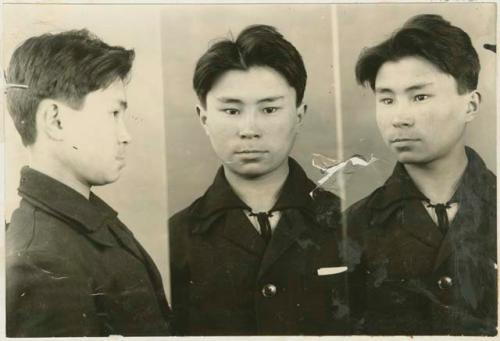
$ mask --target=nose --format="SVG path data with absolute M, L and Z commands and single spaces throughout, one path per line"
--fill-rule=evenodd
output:
M 400 104 L 396 106 L 392 116 L 392 125 L 397 128 L 408 127 L 409 127 L 413 126 L 415 122 L 414 117 L 414 115 L 410 106 L 404 103 L 400 103 Z
M 118 125 L 118 139 L 119 143 L 122 143 L 127 144 L 131 142 L 132 138 L 122 118 L 120 118 Z
M 244 139 L 258 138 L 261 136 L 261 132 L 258 126 L 257 119 L 257 113 L 253 112 L 247 112 L 242 115 L 241 124 L 239 130 L 239 136 Z

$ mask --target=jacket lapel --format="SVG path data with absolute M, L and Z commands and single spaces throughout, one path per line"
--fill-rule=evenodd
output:
M 461 179 L 460 185 L 455 195 L 455 199 L 459 202 L 459 206 L 457 214 L 453 221 L 451 222 L 449 231 L 444 239 L 435 261 L 434 270 L 437 270 L 455 251 L 457 244 L 464 245 L 464 241 L 474 239 L 474 234 L 478 233 L 479 227 L 483 218 L 483 212 L 489 212 L 487 208 L 491 206 L 490 198 L 495 196 L 495 189 L 488 182 L 490 175 L 484 163 L 478 154 L 470 148 L 466 146 L 466 152 L 468 159 L 468 165 Z M 459 252 L 467 252 L 465 249 Z
M 144 258 L 138 247 L 139 243 L 135 241 L 135 239 L 130 231 L 117 219 L 113 221 L 108 222 L 107 226 L 111 232 L 115 235 L 116 238 L 125 249 L 131 253 L 142 262 L 146 262 Z
M 442 244 L 443 236 L 421 202 L 416 200 L 406 202 L 408 203 L 402 208 L 401 215 L 401 220 L 400 220 L 402 228 L 408 233 L 421 242 L 436 249 Z
M 227 211 L 225 218 L 224 228 L 222 234 L 223 237 L 228 240 L 251 253 L 259 257 L 264 253 L 266 247 L 265 242 L 241 209 L 232 209 Z
M 262 277 L 266 272 L 280 257 L 285 251 L 295 243 L 306 229 L 306 223 L 301 213 L 297 210 L 286 210 L 281 217 L 279 222 L 271 239 L 265 253 L 259 270 L 258 279 Z
M 451 223 L 449 230 L 441 246 L 435 261 L 434 270 L 436 270 L 455 252 L 456 244 L 462 241 L 466 241 L 471 239 L 471 234 L 478 233 L 479 226 L 481 222 L 481 214 L 482 210 L 481 206 L 483 203 L 480 198 L 475 195 L 473 191 L 466 190 L 460 194 L 460 205 L 457 214 Z
M 392 174 L 385 183 L 375 194 L 370 200 L 368 204 L 374 211 L 373 218 L 370 224 L 373 226 L 384 226 L 395 214 L 399 215 L 396 220 L 400 228 L 420 242 L 437 249 L 440 245 L 443 238 L 442 234 L 432 220 L 422 203 L 426 198 L 416 187 L 404 168 L 403 164 L 397 163 Z

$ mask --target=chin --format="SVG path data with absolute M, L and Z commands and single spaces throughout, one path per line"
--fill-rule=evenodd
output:
M 270 171 L 266 169 L 257 165 L 244 165 L 246 166 L 231 169 L 232 172 L 243 178 L 257 178 L 268 173 Z
M 400 163 L 407 164 L 426 164 L 432 161 L 432 159 L 428 157 L 414 153 L 412 153 L 402 152 L 397 155 L 397 158 Z
M 115 182 L 120 178 L 120 174 L 112 174 L 114 175 L 110 175 L 104 176 L 98 179 L 94 179 L 93 183 L 92 181 L 92 186 L 102 186 L 110 184 Z

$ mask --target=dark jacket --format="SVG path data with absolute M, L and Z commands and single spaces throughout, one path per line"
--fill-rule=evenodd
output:
M 283 213 L 267 248 L 259 233 L 244 214 L 243 209 L 249 209 L 235 194 L 228 183 L 221 168 L 206 193 L 186 209 L 174 215 L 170 221 L 172 300 L 176 333 L 182 335 L 248 335 L 348 333 L 347 314 L 347 304 L 345 300 L 345 273 L 318 277 L 317 269 L 325 267 L 337 267 L 343 265 L 338 257 L 337 242 L 339 211 L 339 198 L 328 192 L 318 192 L 313 199 L 308 194 L 315 186 L 295 161 L 290 159 L 290 172 L 274 209 Z
M 22 171 L 19 192 L 22 198 L 19 208 L 15 210 L 6 234 L 7 255 L 6 272 L 7 337 L 89 336 L 106 336 L 111 334 L 128 335 L 169 335 L 168 319 L 170 314 L 159 273 L 152 260 L 124 224 L 118 220 L 117 213 L 91 192 L 89 200 L 72 189 L 53 179 L 26 166 Z
M 468 164 L 455 195 L 459 208 L 446 234 L 442 234 L 422 204 L 424 196 L 416 187 L 402 164 L 397 164 L 393 173 L 383 186 L 374 191 L 371 195 L 352 206 L 348 211 L 348 230 L 354 240 L 361 244 L 362 254 L 361 261 L 351 279 L 351 289 L 356 299 L 356 309 L 362 326 L 361 333 L 374 334 L 396 334 L 419 335 L 427 334 L 474 335 L 495 335 L 497 322 L 496 219 L 496 176 L 488 170 L 479 156 L 472 149 L 466 148 Z

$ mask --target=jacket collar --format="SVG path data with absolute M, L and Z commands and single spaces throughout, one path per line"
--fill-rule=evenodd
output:
M 225 177 L 223 168 L 220 167 L 212 184 L 204 195 L 195 202 L 191 209 L 191 213 L 200 224 L 195 224 L 194 232 L 204 232 L 219 218 L 227 211 L 233 209 L 250 209 L 234 192 Z M 295 208 L 301 210 L 310 215 L 314 215 L 314 208 L 313 201 L 308 193 L 315 187 L 313 182 L 307 178 L 306 174 L 297 162 L 293 159 L 289 157 L 289 174 L 284 184 L 278 199 L 271 211 L 281 211 L 286 209 Z
M 106 229 L 100 229 L 106 222 L 116 218 L 118 214 L 96 195 L 91 192 L 88 200 L 82 195 L 73 189 L 46 175 L 29 167 L 26 166 L 21 169 L 21 178 L 18 190 L 21 197 L 40 209 L 59 217 L 64 220 L 79 223 L 89 235 L 93 239 L 105 245 L 115 245 L 114 239 Z
M 477 197 L 486 202 L 490 202 L 491 198 L 496 198 L 496 188 L 491 186 L 492 173 L 487 168 L 481 157 L 470 147 L 466 147 L 466 154 L 469 162 L 465 171 L 461 179 L 461 183 L 456 193 L 463 194 L 471 190 Z
M 395 167 L 393 172 L 382 187 L 378 189 L 368 202 L 369 207 L 377 209 L 384 209 L 394 204 L 399 203 L 404 200 L 418 199 L 419 200 L 427 200 L 426 196 L 418 189 L 402 164 L 398 162 Z M 466 154 L 468 159 L 468 163 L 460 182 L 459 186 L 457 190 L 457 194 L 466 191 L 473 190 L 477 196 L 485 200 L 489 200 L 490 196 L 486 189 L 489 172 L 480 156 L 471 148 L 466 147 Z

